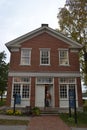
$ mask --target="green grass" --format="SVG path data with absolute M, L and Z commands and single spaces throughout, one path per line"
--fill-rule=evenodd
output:
M 12 120 L 4 119 L 0 119 L 0 125 L 28 125 L 29 123 L 29 121 L 27 120 Z
M 6 99 L 3 99 L 3 101 L 0 100 L 0 106 L 4 106 L 6 103 Z
M 77 115 L 77 124 L 75 124 L 74 115 L 73 113 L 71 118 L 70 116 L 69 118 L 69 114 L 64 113 L 60 114 L 61 119 L 68 125 L 71 126 L 86 127 L 87 127 L 87 112 L 80 112 L 82 113 L 78 112 Z

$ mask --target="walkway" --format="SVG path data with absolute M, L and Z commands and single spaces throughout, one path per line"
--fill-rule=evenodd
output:
M 22 117 L 18 116 L 14 116 L 0 115 L 0 119 L 11 119 L 15 120 L 13 119 L 20 120 L 29 120 L 29 124 L 28 126 L 24 125 L 20 126 L 22 125 L 17 125 L 13 126 L 12 124 L 12 126 L 8 125 L 0 125 L 0 130 L 87 130 L 87 128 L 70 128 L 57 116 L 44 116 L 32 117 L 28 117 L 20 116 Z
M 25 130 L 71 130 L 71 128 L 70 128 L 57 116 L 40 116 L 38 117 L 34 117 L 31 119 L 27 129 Z

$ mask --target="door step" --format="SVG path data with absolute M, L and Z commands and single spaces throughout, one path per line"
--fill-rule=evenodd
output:
M 50 107 L 46 108 L 45 107 L 42 111 L 41 109 L 41 115 L 58 115 L 58 109 L 52 108 L 48 108 Z

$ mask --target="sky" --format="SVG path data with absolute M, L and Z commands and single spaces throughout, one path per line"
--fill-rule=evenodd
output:
M 0 52 L 5 51 L 7 57 L 6 60 L 7 63 L 10 62 L 10 53 L 4 44 L 14 39 L 27 33 L 40 27 L 42 23 L 45 23 L 50 25 L 48 26 L 54 29 L 58 28 L 58 22 L 57 15 L 59 11 L 59 8 L 65 7 L 64 6 L 66 0 L 0 0 Z
M 10 54 L 8 50 L 4 44 L 12 40 L 29 32 L 40 27 L 42 23 L 45 23 L 50 25 L 48 26 L 54 29 L 58 28 L 58 22 L 57 15 L 59 11 L 59 8 L 63 7 L 65 3 L 65 0 L 0 0 L 0 52 L 5 51 L 7 57 L 6 60 L 7 64 L 10 60 Z

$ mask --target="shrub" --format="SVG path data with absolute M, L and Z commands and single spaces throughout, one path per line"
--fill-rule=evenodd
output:
M 32 114 L 34 115 L 38 115 L 36 116 L 40 115 L 40 109 L 38 107 L 34 107 L 32 110 Z
M 84 105 L 83 108 L 84 112 L 87 112 L 87 105 Z
M 22 115 L 22 112 L 19 110 L 15 110 L 15 114 L 14 111 L 11 109 L 10 109 L 6 111 L 6 114 L 9 115 Z
M 74 118 L 73 117 L 69 117 L 68 120 L 70 122 L 74 122 Z

